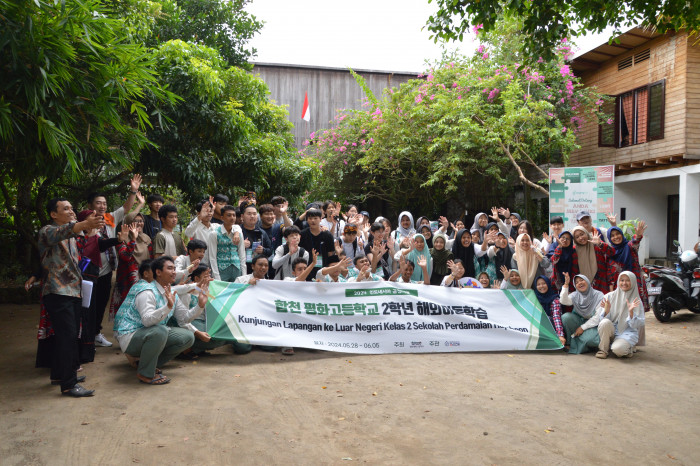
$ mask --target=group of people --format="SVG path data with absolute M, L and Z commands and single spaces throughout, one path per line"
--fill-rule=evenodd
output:
M 369 213 L 351 205 L 344 211 L 338 202 L 312 203 L 293 221 L 288 215 L 288 201 L 277 195 L 261 206 L 251 191 L 232 205 L 224 194 L 213 195 L 195 205 L 196 214 L 183 231 L 179 231 L 178 209 L 156 193 L 144 198 L 140 193 L 141 176 L 133 176 L 125 204 L 108 213 L 106 196 L 97 192 L 88 196 L 87 209 L 75 214 L 68 199 L 53 198 L 46 207 L 52 222 L 41 229 L 39 239 L 42 270 L 26 283 L 42 280 L 42 308 L 37 365 L 51 367 L 51 379 L 67 396 L 91 396 L 93 392 L 82 387 L 81 364 L 94 360 L 95 346 L 112 346 L 100 329 L 108 303 L 110 320 L 114 320 L 114 335 L 143 384 L 161 385 L 171 381 L 160 369 L 171 358 L 195 359 L 228 341 L 218 341 L 206 333 L 205 307 L 209 282 L 213 279 L 253 285 L 262 280 L 341 282 L 388 281 L 460 288 L 493 288 L 513 290 L 532 289 L 565 348 L 572 354 L 595 350 L 598 357 L 606 358 L 611 351 L 618 356 L 631 357 L 643 331 L 644 313 L 649 305 L 637 251 L 646 226 L 640 221 L 633 239 L 627 239 L 609 215 L 610 229 L 595 228 L 588 211 L 577 213 L 578 226 L 565 232 L 562 217 L 551 218 L 550 231 L 537 238 L 529 221 L 506 208 L 491 208 L 491 215 L 479 212 L 468 230 L 463 220 L 415 218 L 409 211 L 400 212 L 395 227 L 389 219 L 379 216 L 372 222 Z M 251 351 L 251 345 L 234 342 L 233 349 L 238 355 Z M 282 347 L 282 354 L 293 355 L 293 348 Z M 113 270 L 117 270 L 114 291 L 112 287 Z M 147 203 L 150 213 L 141 212 Z M 273 352 L 276 347 L 261 348 Z

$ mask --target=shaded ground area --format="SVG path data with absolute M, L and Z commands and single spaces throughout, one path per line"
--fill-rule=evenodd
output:
M 48 370 L 34 368 L 38 306 L 0 305 L 0 342 L 1 417 L 0 462 L 4 465 L 27 464 L 315 464 L 586 464 L 607 462 L 617 464 L 700 464 L 700 412 L 697 392 L 700 385 L 700 317 L 685 311 L 663 326 L 647 313 L 647 344 L 630 360 L 598 360 L 591 354 L 577 356 L 554 352 L 353 355 L 299 350 L 291 357 L 257 351 L 243 356 L 233 355 L 228 345 L 196 363 L 173 361 L 163 369 L 173 380 L 169 385 L 154 387 L 140 384 L 118 348 L 98 348 L 97 362 L 85 365 L 86 387 L 96 389 L 96 397 L 81 400 L 60 397 L 58 387 L 49 386 Z

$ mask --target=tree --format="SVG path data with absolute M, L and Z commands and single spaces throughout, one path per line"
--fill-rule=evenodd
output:
M 159 182 L 179 186 L 190 201 L 197 201 L 208 193 L 255 189 L 262 199 L 281 192 L 294 197 L 305 190 L 311 179 L 311 163 L 297 154 L 286 110 L 270 101 L 268 88 L 262 80 L 238 67 L 229 67 L 217 51 L 206 46 L 175 40 L 171 40 L 160 45 L 155 52 L 158 72 L 162 83 L 183 99 L 164 110 L 172 122 L 165 126 L 157 125 L 147 134 L 158 146 L 143 151 L 138 167 L 140 172 L 157 174 Z
M 486 31 L 493 31 L 499 18 L 506 14 L 523 18 L 522 30 L 524 35 L 525 47 L 531 57 L 543 57 L 548 60 L 553 58 L 553 50 L 561 39 L 578 35 L 587 31 L 600 32 L 610 26 L 615 28 L 614 35 L 620 35 L 622 27 L 640 24 L 653 28 L 662 33 L 671 30 L 687 29 L 692 35 L 700 31 L 700 3 L 691 1 L 679 1 L 666 0 L 655 2 L 644 0 L 626 0 L 622 1 L 596 0 L 573 2 L 565 0 L 535 1 L 509 0 L 434 0 L 440 9 L 428 19 L 428 28 L 433 34 L 435 40 L 461 40 L 469 31 L 469 27 L 482 27 Z
M 129 41 L 130 29 L 98 0 L 46 1 L 0 0 L 0 165 L 3 171 L 2 198 L 8 216 L 0 220 L 0 227 L 18 231 L 27 243 L 33 243 L 37 220 L 47 221 L 44 205 L 48 197 L 56 191 L 56 182 L 61 179 L 74 180 L 85 175 L 85 170 L 95 166 L 109 164 L 125 168 L 132 166 L 142 148 L 150 144 L 144 133 L 160 115 L 159 106 L 164 102 L 175 102 L 176 96 L 160 87 L 155 73 L 153 57 L 143 45 Z M 148 99 L 150 106 L 143 104 Z
M 246 49 L 247 42 L 262 28 L 262 23 L 244 9 L 250 0 L 167 0 L 162 2 L 163 12 L 158 17 L 150 36 L 149 45 L 156 47 L 161 43 L 177 39 L 187 42 L 205 45 L 217 50 L 229 66 L 238 66 L 249 69 L 248 60 L 256 54 L 256 49 Z
M 514 172 L 520 182 L 545 194 L 547 174 L 541 166 L 553 163 L 566 163 L 569 154 L 577 147 L 577 134 L 583 130 L 581 114 L 594 114 L 604 123 L 605 116 L 600 109 L 605 100 L 593 90 L 583 88 L 564 61 L 571 52 L 565 40 L 558 48 L 556 60 L 527 65 L 520 49 L 520 21 L 509 19 L 500 22 L 495 32 L 478 34 L 482 42 L 476 55 L 470 58 L 449 57 L 429 72 L 425 79 L 416 79 L 388 92 L 382 100 L 369 95 L 365 110 L 344 110 L 337 115 L 334 127 L 313 133 L 304 152 L 324 171 L 316 187 L 319 197 L 339 196 L 344 200 L 362 200 L 373 197 L 387 201 L 393 207 L 412 205 L 430 207 L 469 190 L 472 179 L 487 179 L 491 189 L 498 189 Z

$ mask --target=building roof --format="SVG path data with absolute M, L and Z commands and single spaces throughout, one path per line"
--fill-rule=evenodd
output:
M 615 58 L 663 34 L 659 33 L 650 29 L 635 27 L 617 37 L 610 45 L 606 42 L 593 49 L 578 56 L 571 61 L 572 67 L 574 71 L 579 73 L 600 68 L 603 63 Z
M 272 63 L 250 62 L 253 66 L 266 67 L 293 68 L 314 70 L 335 71 L 348 72 L 348 68 L 338 67 L 317 66 L 311 65 L 287 64 L 281 63 Z M 421 72 L 401 71 L 375 70 L 359 69 L 351 68 L 357 73 L 383 74 L 386 75 L 403 75 L 417 77 L 422 74 Z

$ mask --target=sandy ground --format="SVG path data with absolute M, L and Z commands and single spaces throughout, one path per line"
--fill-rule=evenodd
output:
M 60 396 L 58 387 L 49 385 L 48 370 L 34 368 L 38 306 L 0 305 L 0 362 L 2 410 L 0 418 L 0 465 L 31 464 L 64 465 L 193 464 L 503 464 L 700 464 L 700 410 L 697 403 L 700 384 L 700 317 L 685 311 L 663 326 L 647 313 L 647 344 L 630 360 L 598 360 L 591 354 L 577 356 L 554 352 L 353 355 L 299 350 L 291 357 L 257 351 L 238 357 L 226 346 L 196 363 L 173 361 L 163 369 L 173 380 L 169 385 L 154 387 L 140 384 L 118 348 L 98 348 L 97 362 L 85 365 L 86 387 L 97 390 L 94 398 L 73 399 Z

